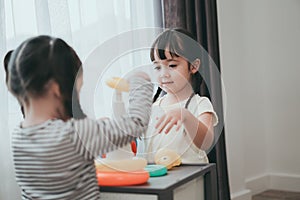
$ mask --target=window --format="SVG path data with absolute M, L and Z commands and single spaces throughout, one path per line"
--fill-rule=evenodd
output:
M 1 29 L 5 45 L 1 47 L 1 57 L 3 57 L 7 51 L 15 48 L 23 41 L 29 37 L 44 34 L 62 38 L 76 50 L 83 63 L 88 59 L 94 49 L 126 32 L 133 30 L 150 27 L 158 27 L 160 20 L 160 1 L 156 0 L 151 1 L 147 0 L 109 0 L 105 1 L 89 0 L 47 0 L 43 1 L 29 0 L 24 1 L 16 0 L 0 0 L 5 5 L 2 9 L 3 13 L 0 24 L 3 29 Z M 103 66 L 105 71 L 97 82 L 97 86 L 93 96 L 95 103 L 90 109 L 95 111 L 95 117 L 106 116 L 112 115 L 109 107 L 110 102 L 107 98 L 108 95 L 111 99 L 113 91 L 105 85 L 105 79 L 114 76 L 122 76 L 137 66 L 143 66 L 150 62 L 148 49 L 142 49 L 114 58 L 108 66 Z M 5 86 L 0 86 L 2 92 L 7 100 L 2 100 L 8 109 L 3 111 L 1 115 L 5 118 L 5 113 L 8 113 L 8 127 L 12 129 L 22 118 L 19 105 L 12 95 L 7 94 Z M 120 41 L 114 48 L 122 47 L 124 41 Z M 97 60 L 99 67 L 101 66 L 102 60 Z M 154 39 L 154 34 L 150 36 L 150 40 Z

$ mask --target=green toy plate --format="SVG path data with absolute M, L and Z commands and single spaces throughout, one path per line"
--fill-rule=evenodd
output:
M 167 169 L 166 167 L 162 165 L 158 165 L 152 164 L 153 165 L 148 165 L 143 169 L 149 172 L 150 177 L 155 177 L 162 176 L 166 174 L 167 174 Z

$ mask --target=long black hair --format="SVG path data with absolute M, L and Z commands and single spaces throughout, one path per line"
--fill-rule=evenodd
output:
M 191 63 L 197 59 L 201 60 L 202 52 L 199 44 L 196 40 L 192 34 L 185 30 L 180 28 L 176 28 L 172 29 L 168 29 L 161 33 L 156 39 L 153 43 L 150 52 L 150 57 L 151 61 L 155 61 L 154 52 L 162 60 L 166 59 L 166 48 L 172 57 L 181 57 L 185 58 L 188 62 L 189 70 L 191 66 Z M 193 90 L 195 94 L 200 94 L 200 87 L 203 79 L 199 71 L 191 75 L 190 79 Z M 154 96 L 153 102 L 155 102 L 160 95 L 162 90 L 159 86 L 156 93 Z
M 78 72 L 82 72 L 81 68 L 82 64 L 76 52 L 65 42 L 61 39 L 48 36 L 40 36 L 32 38 L 25 41 L 17 48 L 13 51 L 8 64 L 7 72 L 8 76 L 7 83 L 9 91 L 21 102 L 27 102 L 29 97 L 37 97 L 42 96 L 45 92 L 45 88 L 48 82 L 51 80 L 55 81 L 59 86 L 60 92 L 62 96 L 62 102 L 65 110 L 65 114 L 68 118 L 72 117 L 79 118 L 85 117 L 85 116 L 80 107 L 78 94 L 74 86 Z M 72 112 L 76 106 L 76 113 Z

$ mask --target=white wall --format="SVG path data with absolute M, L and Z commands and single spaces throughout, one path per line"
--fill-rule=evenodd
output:
M 225 126 L 226 130 L 227 149 L 231 192 L 233 199 L 250 199 L 249 192 L 256 193 L 268 188 L 300 191 L 300 156 L 297 149 L 300 138 L 300 131 L 298 127 L 300 116 L 300 85 L 297 80 L 300 73 L 300 63 L 298 58 L 300 54 L 300 1 L 294 0 L 231 0 L 223 1 L 219 0 L 218 5 L 221 65 L 227 98 L 226 105 L 227 109 Z

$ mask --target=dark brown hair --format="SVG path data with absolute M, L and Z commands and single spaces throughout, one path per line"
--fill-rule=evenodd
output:
M 74 50 L 65 42 L 61 39 L 47 36 L 40 36 L 32 38 L 25 41 L 17 48 L 13 52 L 9 60 L 7 71 L 8 76 L 7 83 L 9 91 L 21 102 L 26 102 L 29 97 L 37 97 L 42 96 L 45 92 L 46 86 L 49 81 L 52 80 L 58 83 L 63 99 L 63 103 L 67 117 L 81 118 L 85 116 L 80 108 L 79 100 L 76 89 L 73 90 L 77 75 L 81 68 L 82 63 Z M 76 113 L 73 112 L 75 106 Z

